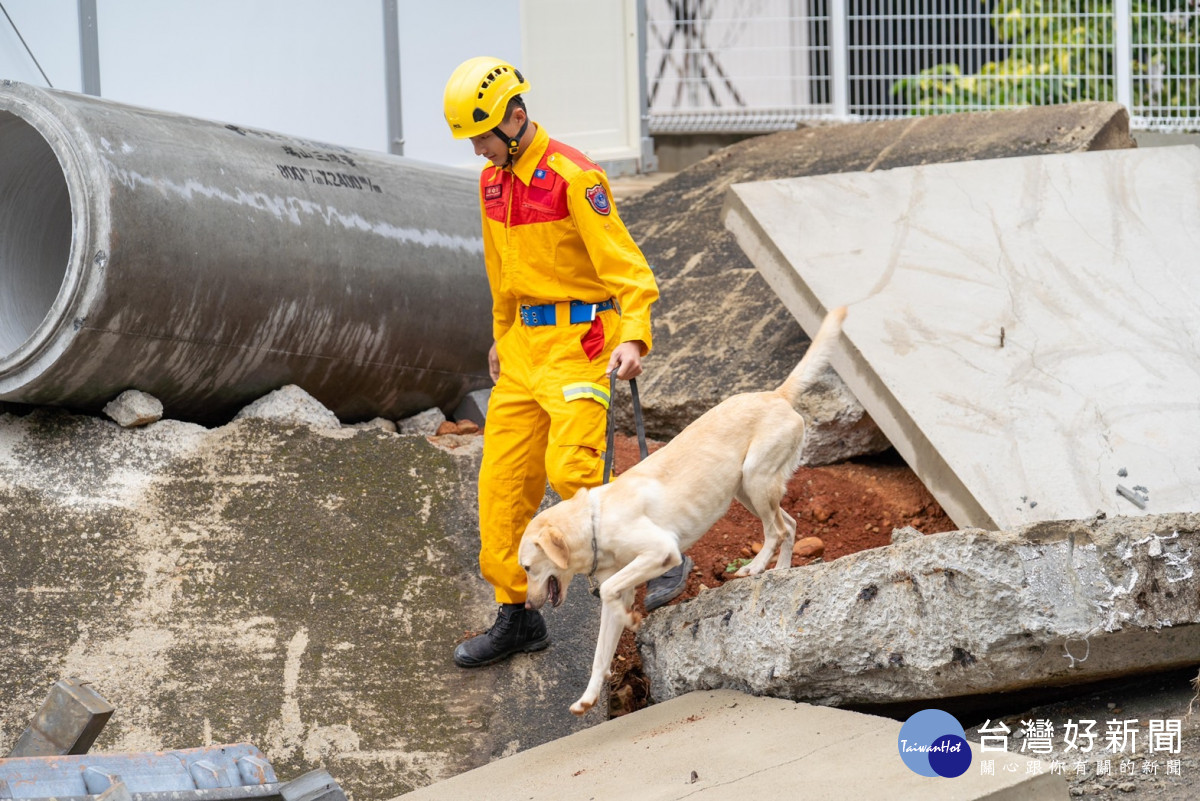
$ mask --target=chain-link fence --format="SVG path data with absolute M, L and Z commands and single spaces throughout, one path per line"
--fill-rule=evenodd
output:
M 983 110 L 1095 100 L 1120 102 L 1129 109 L 1135 129 L 1200 130 L 1200 11 L 1197 0 L 647 0 L 646 67 L 651 133 L 761 131 L 787 129 L 808 118 L 874 119 L 921 114 Z

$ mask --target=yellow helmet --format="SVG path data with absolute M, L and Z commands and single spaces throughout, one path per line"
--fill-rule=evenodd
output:
M 494 130 L 503 120 L 509 100 L 521 92 L 529 89 L 529 84 L 518 69 L 499 59 L 488 57 L 477 57 L 465 61 L 456 68 L 447 82 L 444 93 L 444 113 L 454 138 L 465 139 Z

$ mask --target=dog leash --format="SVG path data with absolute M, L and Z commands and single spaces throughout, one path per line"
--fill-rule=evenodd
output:
M 608 484 L 613 472 L 616 429 L 614 411 L 618 371 L 615 367 L 610 374 L 610 400 L 607 412 L 606 429 L 606 447 L 603 477 L 603 484 Z M 629 383 L 634 413 L 635 428 L 638 439 L 640 459 L 644 460 L 649 456 L 639 395 L 636 379 L 630 378 Z M 593 580 L 598 564 L 598 511 L 595 499 L 591 497 L 590 502 L 592 521 L 592 538 L 593 562 L 591 570 L 586 577 L 593 596 L 599 597 L 599 588 Z
M 607 441 L 604 467 L 603 484 L 609 483 L 614 462 L 615 430 L 614 405 L 617 383 L 617 368 L 610 373 L 610 401 L 607 413 Z M 647 459 L 648 451 L 639 394 L 636 379 L 632 377 L 629 382 L 634 413 L 635 427 L 638 439 L 641 460 Z

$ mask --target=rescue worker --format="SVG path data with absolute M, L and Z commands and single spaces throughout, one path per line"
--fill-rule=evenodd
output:
M 521 93 L 530 85 L 517 68 L 497 58 L 481 57 L 465 61 L 452 73 L 444 92 L 444 113 L 454 138 L 471 140 L 475 153 L 491 162 L 481 171 L 480 192 L 485 264 L 493 301 L 493 342 L 488 359 L 494 386 L 489 401 L 479 482 L 480 564 L 483 577 L 492 585 L 499 608 L 495 623 L 484 633 L 458 644 L 453 657 L 460 667 L 486 666 L 518 652 L 540 651 L 550 644 L 545 622 L 537 610 L 525 609 L 527 578 L 516 557 L 521 537 L 543 499 L 546 482 L 564 499 L 602 482 L 610 372 L 627 381 L 642 373 L 642 359 L 651 349 L 650 305 L 659 297 L 652 271 L 614 209 L 605 171 L 577 150 L 550 138 L 543 128 L 529 119 Z M 649 611 L 682 593 L 691 561 L 684 563 L 650 584 L 644 603 Z

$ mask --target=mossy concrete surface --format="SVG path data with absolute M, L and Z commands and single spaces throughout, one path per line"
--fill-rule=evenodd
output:
M 555 645 L 542 654 L 522 655 L 501 666 L 467 672 L 452 665 L 452 648 L 466 631 L 487 627 L 496 614 L 490 588 L 479 577 L 475 483 L 481 439 L 453 438 L 451 450 L 422 437 L 347 429 L 322 430 L 248 418 L 214 429 L 167 420 L 128 431 L 102 419 L 40 410 L 24 417 L 0 414 L 0 598 L 0 753 L 12 746 L 55 681 L 71 675 L 87 679 L 117 710 L 92 751 L 147 751 L 246 741 L 263 748 L 282 780 L 322 766 L 356 799 L 388 798 L 599 722 L 598 714 L 578 721 L 566 711 L 586 682 L 599 612 L 589 596 L 576 588 L 566 606 L 546 614 Z

